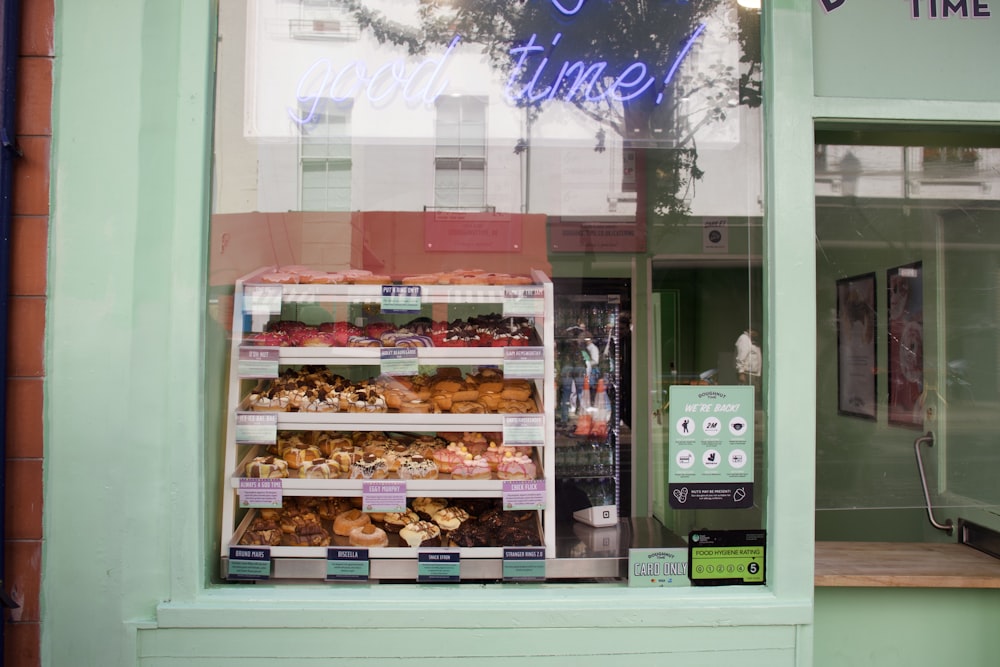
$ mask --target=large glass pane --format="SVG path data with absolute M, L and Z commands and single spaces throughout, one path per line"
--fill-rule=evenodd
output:
M 997 267 L 1000 260 L 1000 204 L 998 197 L 1000 152 L 993 137 L 981 131 L 886 127 L 843 133 L 834 129 L 817 134 L 817 228 L 818 316 L 817 531 L 819 539 L 955 540 L 955 532 L 933 526 L 969 521 L 997 528 L 998 491 L 995 480 L 1000 458 L 995 444 L 1000 304 Z
M 249 526 L 264 514 L 236 503 L 246 464 L 295 442 L 327 447 L 326 456 L 397 455 L 396 445 L 451 443 L 485 457 L 491 441 L 511 440 L 543 483 L 530 498 L 532 536 L 479 523 L 479 516 L 505 499 L 498 468 L 486 478 L 457 484 L 447 470 L 435 481 L 407 482 L 406 499 L 442 497 L 461 505 L 487 543 L 464 548 L 480 579 L 499 579 L 503 546 L 541 541 L 548 579 L 623 581 L 629 548 L 685 547 L 691 528 L 761 531 L 766 503 L 763 389 L 766 385 L 761 124 L 759 13 L 729 0 L 667 0 L 652 3 L 477 0 L 220 0 L 211 242 L 208 440 L 220 446 L 206 455 L 222 504 L 218 545 L 224 577 L 228 543 L 247 538 Z M 235 413 L 252 412 L 284 382 L 252 377 L 250 342 L 271 342 L 280 373 L 303 374 L 365 383 L 364 394 L 385 411 L 358 417 L 316 400 L 317 387 L 300 391 L 292 410 L 276 410 L 280 436 L 254 445 L 235 438 Z M 726 431 L 676 441 L 669 424 L 688 403 L 713 412 L 739 403 L 739 420 L 725 419 Z M 360 499 L 361 482 L 342 473 L 326 481 L 281 481 L 284 503 L 308 503 L 310 498 Z M 501 372 L 529 386 L 529 397 L 499 411 L 483 377 Z M 422 341 L 415 368 L 382 364 L 381 352 L 404 334 Z M 274 546 L 300 578 L 310 579 L 325 561 L 284 542 Z M 378 579 L 400 579 L 396 561 L 413 556 L 393 533 L 388 554 L 372 557 Z M 445 395 L 426 396 L 445 373 L 472 405 L 456 413 Z M 420 298 L 400 314 L 381 295 L 419 285 Z M 406 404 L 385 397 L 385 379 L 415 389 Z M 541 415 L 525 433 L 505 423 L 503 414 Z M 519 296 L 526 283 L 543 295 L 526 315 Z M 369 441 L 376 431 L 394 440 L 390 452 Z M 287 281 L 260 291 L 262 277 Z M 744 347 L 758 362 L 741 366 Z

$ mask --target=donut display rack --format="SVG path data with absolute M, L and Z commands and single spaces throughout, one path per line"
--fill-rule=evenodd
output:
M 278 495 L 283 506 L 315 505 L 317 500 L 359 502 L 366 480 L 343 474 L 303 478 L 276 465 L 257 468 L 273 472 L 266 501 L 246 495 L 248 463 L 275 454 L 277 432 L 360 434 L 385 432 L 424 435 L 473 433 L 508 434 L 544 485 L 544 508 L 533 512 L 529 522 L 521 511 L 518 525 L 538 540 L 510 528 L 493 535 L 487 546 L 449 546 L 460 552 L 462 579 L 480 579 L 501 571 L 505 546 L 541 546 L 547 560 L 555 558 L 555 455 L 553 292 L 551 280 L 540 270 L 528 277 L 472 271 L 411 277 L 371 276 L 364 272 L 325 274 L 303 271 L 297 282 L 294 268 L 264 267 L 235 282 L 224 453 L 220 564 L 221 576 L 227 579 L 231 546 L 261 544 L 246 533 L 265 524 L 266 504 Z M 332 534 L 332 520 L 325 520 L 312 534 L 281 540 L 275 535 L 269 546 L 272 579 L 325 579 L 327 547 L 344 546 L 346 538 Z M 488 478 L 462 479 L 444 473 L 433 479 L 407 479 L 404 486 L 408 507 L 425 498 L 441 499 L 459 506 L 487 502 L 502 508 L 505 484 L 495 473 Z M 390 535 L 389 545 L 369 548 L 371 580 L 415 580 L 419 550 Z M 433 392 L 442 375 L 455 378 L 457 401 Z M 519 419 L 530 414 L 526 448 Z M 507 535 L 519 536 L 528 543 L 504 543 Z M 497 515 L 513 522 L 517 510 Z M 392 391 L 404 386 L 404 404 Z

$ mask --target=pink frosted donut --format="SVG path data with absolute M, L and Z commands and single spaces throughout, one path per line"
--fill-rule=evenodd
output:
M 492 474 L 489 466 L 485 459 L 478 456 L 474 457 L 467 453 L 463 461 L 455 465 L 451 473 L 452 479 L 464 479 L 487 480 L 492 479 Z
M 467 453 L 462 446 L 455 443 L 450 443 L 447 447 L 439 449 L 435 451 L 432 458 L 437 465 L 439 472 L 446 473 L 451 473 L 456 465 L 463 462 Z
M 499 463 L 497 469 L 497 475 L 500 480 L 532 480 L 536 478 L 537 474 L 536 465 L 529 456 L 522 454 L 507 453 Z

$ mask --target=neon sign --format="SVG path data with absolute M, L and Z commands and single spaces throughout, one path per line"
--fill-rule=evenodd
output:
M 523 46 L 511 48 L 509 53 L 517 59 L 506 87 L 507 98 L 514 103 L 526 101 L 534 103 L 558 98 L 571 102 L 598 102 L 606 98 L 621 102 L 634 99 L 648 90 L 656 82 L 656 77 L 649 74 L 649 67 L 641 61 L 635 61 L 627 66 L 604 91 L 597 89 L 598 82 L 608 77 L 606 60 L 589 63 L 564 61 L 557 75 L 550 85 L 539 91 L 535 89 L 543 72 L 549 64 L 549 57 L 543 57 L 537 63 L 530 81 L 519 90 L 513 90 L 531 55 L 538 55 L 546 49 L 536 43 L 537 34 L 533 34 Z M 705 24 L 700 24 L 683 46 L 663 79 L 664 87 L 668 86 L 697 39 L 706 28 Z M 555 47 L 563 36 L 558 32 L 550 44 Z M 655 101 L 659 105 L 664 95 L 660 91 Z
M 658 79 L 647 64 L 638 60 L 629 63 L 619 72 L 608 72 L 609 64 L 606 60 L 552 62 L 552 54 L 563 36 L 557 32 L 547 48 L 539 43 L 536 32 L 524 44 L 508 49 L 514 63 L 505 88 L 505 97 L 513 104 L 537 104 L 555 99 L 578 104 L 606 101 L 623 103 L 637 98 L 652 88 Z M 366 63 L 360 60 L 351 61 L 338 69 L 326 57 L 315 61 L 300 77 L 296 90 L 297 108 L 286 109 L 290 117 L 298 125 L 305 125 L 314 119 L 324 101 L 342 102 L 364 95 L 375 106 L 383 105 L 400 92 L 407 103 L 432 105 L 447 89 L 448 81 L 443 75 L 447 64 L 462 37 L 456 34 L 440 57 L 427 57 L 410 70 L 403 59 L 390 61 L 371 71 Z M 663 89 L 671 84 L 677 71 L 707 26 L 702 22 L 690 35 L 661 79 L 662 87 L 655 100 L 658 106 L 663 100 Z M 546 72 L 555 72 L 558 67 L 558 73 L 545 84 Z M 577 0 L 573 13 L 579 10 L 586 0 Z M 562 11 L 566 7 L 558 0 L 550 0 Z M 607 87 L 600 84 L 609 80 L 613 80 Z
M 561 0 L 549 0 L 554 8 L 561 13 L 567 16 L 572 16 L 578 13 L 586 2 L 586 0 L 576 0 L 576 3 L 570 8 Z M 689 0 L 676 0 L 677 4 L 688 4 Z

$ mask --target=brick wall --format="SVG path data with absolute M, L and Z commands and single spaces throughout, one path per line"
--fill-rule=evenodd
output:
M 54 0 L 22 0 L 20 50 L 17 74 L 16 142 L 23 155 L 15 165 L 12 202 L 11 259 L 7 395 L 7 472 L 5 508 L 6 518 L 4 588 L 20 606 L 8 613 L 5 630 L 4 664 L 21 667 L 40 667 L 40 616 L 39 609 L 42 549 L 42 528 L 44 340 L 48 243 L 52 81 L 54 56 Z

